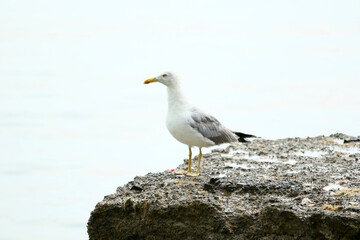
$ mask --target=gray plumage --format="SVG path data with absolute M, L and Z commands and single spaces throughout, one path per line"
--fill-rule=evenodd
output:
M 189 121 L 189 125 L 200 133 L 204 137 L 209 139 L 215 143 L 216 145 L 224 143 L 233 142 L 239 141 L 237 135 L 228 129 L 224 126 L 214 117 L 205 113 L 200 110 L 196 108 L 190 108 L 191 115 L 191 119 Z

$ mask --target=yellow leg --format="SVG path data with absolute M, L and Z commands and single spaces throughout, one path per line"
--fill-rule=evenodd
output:
M 200 172 L 200 165 L 202 157 L 202 154 L 200 146 L 199 149 L 198 164 L 197 171 L 194 173 L 190 173 L 190 172 L 185 175 L 187 176 L 194 177 L 199 176 Z
M 191 173 L 191 165 L 192 153 L 190 145 L 189 148 L 189 161 L 188 168 L 187 172 L 182 171 L 178 172 L 175 172 L 175 175 L 185 175 Z
M 191 147 L 189 147 L 189 160 L 188 171 L 186 172 L 190 173 L 191 172 L 191 168 L 192 154 Z

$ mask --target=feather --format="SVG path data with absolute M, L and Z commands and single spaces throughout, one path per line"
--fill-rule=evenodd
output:
M 212 141 L 216 144 L 219 144 L 227 142 L 237 142 L 238 138 L 232 131 L 228 129 L 224 126 L 214 117 L 208 114 L 207 114 L 196 108 L 190 108 L 191 117 L 189 120 L 189 125 L 194 129 L 199 132 L 202 136 Z

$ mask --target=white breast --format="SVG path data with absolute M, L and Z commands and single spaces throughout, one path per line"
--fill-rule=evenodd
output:
M 186 111 L 179 111 L 175 112 L 169 111 L 167 115 L 166 124 L 168 129 L 172 136 L 180 142 L 189 146 L 206 147 L 212 146 L 215 144 L 211 140 L 204 137 L 197 131 L 189 125 L 190 112 Z
M 174 79 L 175 82 L 167 88 L 168 94 L 168 110 L 166 122 L 167 127 L 172 136 L 176 139 L 182 143 L 192 147 L 192 146 L 205 147 L 213 146 L 214 142 L 202 136 L 199 132 L 194 129 L 189 125 L 191 117 L 190 107 L 185 99 L 182 94 L 181 88 L 178 82 Z

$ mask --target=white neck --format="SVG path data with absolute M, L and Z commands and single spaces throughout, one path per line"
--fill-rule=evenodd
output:
M 175 111 L 181 109 L 186 109 L 188 106 L 188 104 L 185 98 L 182 93 L 180 85 L 178 83 L 167 87 L 168 97 L 168 111 Z

